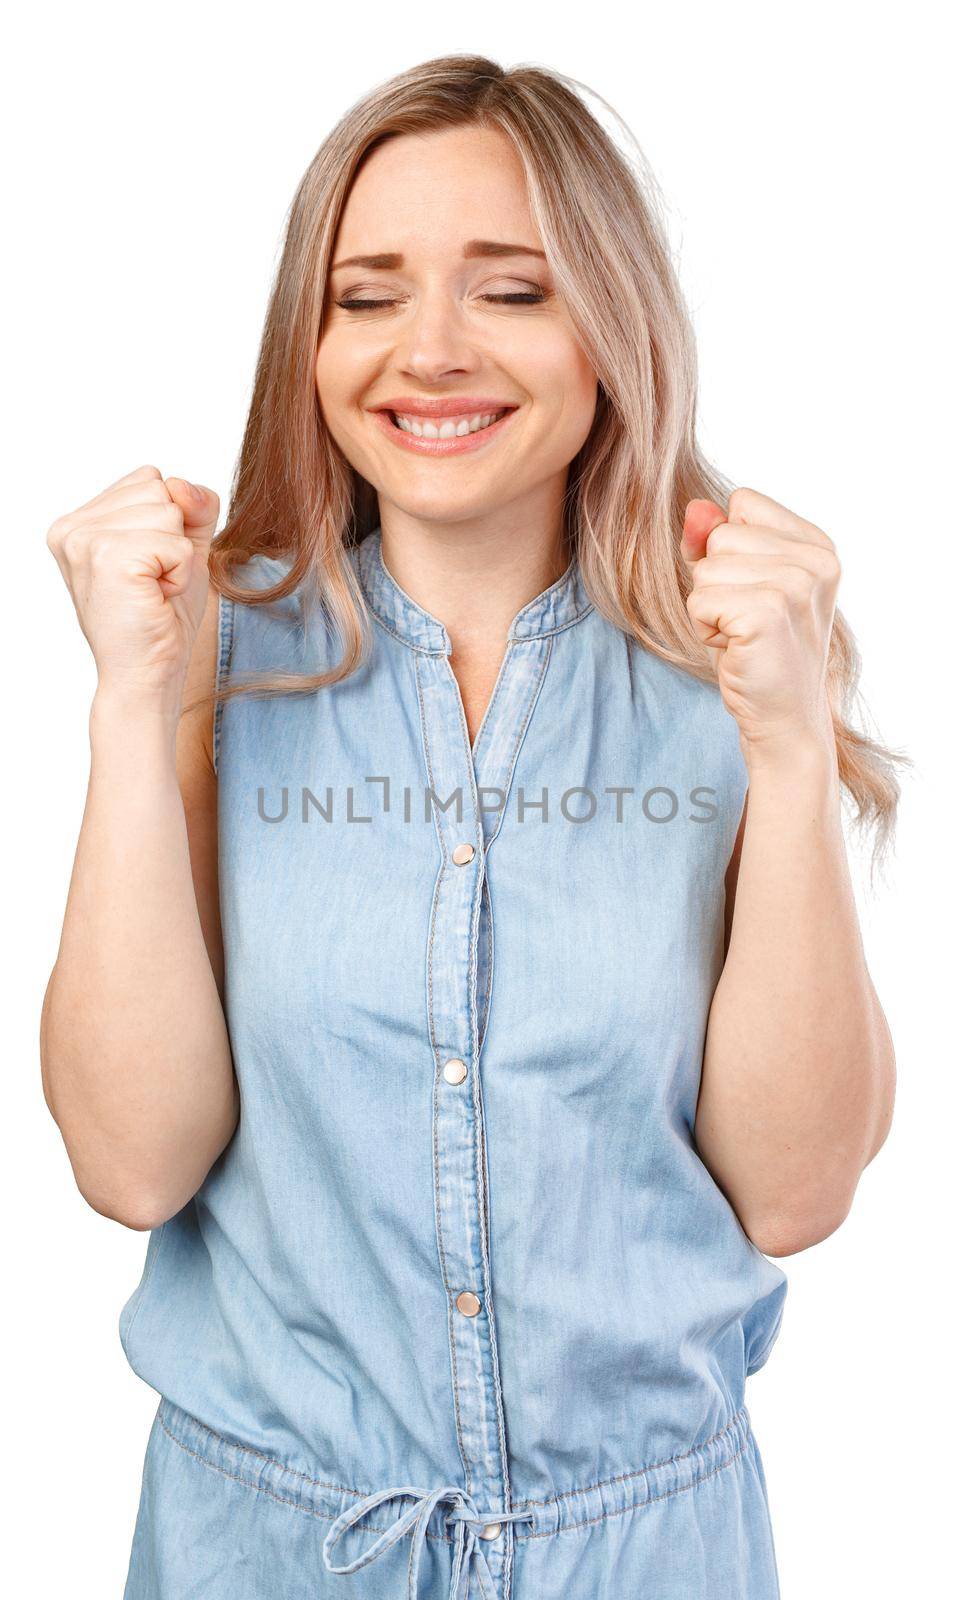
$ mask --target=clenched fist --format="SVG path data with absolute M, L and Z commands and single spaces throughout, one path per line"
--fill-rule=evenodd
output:
M 686 509 L 681 547 L 694 585 L 686 603 L 697 636 L 717 662 L 719 685 L 724 704 L 739 726 L 744 756 L 790 746 L 800 740 L 820 740 L 830 747 L 834 735 L 826 686 L 827 665 L 841 565 L 828 534 L 772 499 L 747 487 L 733 491 L 726 511 L 707 499 L 691 500 Z
M 143 466 L 117 481 L 88 502 L 54 521 L 46 539 L 69 589 L 81 627 L 95 657 L 99 689 L 106 688 L 168 707 L 179 702 L 194 640 L 204 614 L 208 590 L 208 550 L 219 517 L 219 497 L 213 490 L 194 487 L 179 478 L 164 479 L 156 467 Z

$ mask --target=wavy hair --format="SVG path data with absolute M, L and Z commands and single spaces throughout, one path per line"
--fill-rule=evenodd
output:
M 320 146 L 294 193 L 263 331 L 251 402 L 224 527 L 212 542 L 208 570 L 218 593 L 242 604 L 268 604 L 298 589 L 304 618 L 322 602 L 334 623 L 344 652 L 336 668 L 310 676 L 276 672 L 227 679 L 213 688 L 214 704 L 239 693 L 313 692 L 350 676 L 370 653 L 371 625 L 349 553 L 378 520 L 377 492 L 348 463 L 326 429 L 315 387 L 315 368 L 332 252 L 345 201 L 362 162 L 379 144 L 395 136 L 472 125 L 500 131 L 509 139 L 524 167 L 532 211 L 557 289 L 598 378 L 598 400 L 590 434 L 569 468 L 563 508 L 566 537 L 594 605 L 641 646 L 706 681 L 718 681 L 706 648 L 696 636 L 685 603 L 692 584 L 679 546 L 688 500 L 702 497 L 724 505 L 736 486 L 705 460 L 696 442 L 697 362 L 693 330 L 674 266 L 655 177 L 630 128 L 601 96 L 629 146 L 625 153 L 580 97 L 588 86 L 542 66 L 505 68 L 480 55 L 450 55 L 426 61 L 378 86 L 349 109 Z M 875 830 L 873 861 L 893 838 L 899 790 L 895 768 L 910 762 L 849 722 L 858 694 L 860 661 L 854 636 L 837 609 L 828 653 L 828 686 L 841 785 L 853 799 L 855 825 Z M 284 553 L 291 564 L 280 583 L 251 592 L 233 582 L 233 569 L 253 555 Z

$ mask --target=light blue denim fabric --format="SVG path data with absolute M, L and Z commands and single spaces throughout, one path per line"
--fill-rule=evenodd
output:
M 373 638 L 368 662 L 335 689 L 226 701 L 215 721 L 226 1011 L 241 1096 L 240 1127 L 193 1200 L 149 1238 L 143 1278 L 121 1311 L 120 1336 L 130 1365 L 161 1397 L 148 1445 L 125 1600 L 726 1600 L 776 1600 L 778 1585 L 765 1479 L 745 1400 L 746 1377 L 763 1366 L 780 1327 L 788 1280 L 752 1243 L 698 1154 L 692 1133 L 709 1005 L 723 964 L 724 877 L 747 789 L 737 730 L 716 689 L 640 648 L 591 604 L 576 565 L 517 614 L 487 712 L 471 748 L 445 627 L 398 587 L 384 565 L 378 527 L 352 553 Z M 342 654 L 333 619 L 299 593 L 259 608 L 221 601 L 219 673 L 327 670 Z M 252 589 L 277 582 L 287 558 L 256 556 L 237 576 Z

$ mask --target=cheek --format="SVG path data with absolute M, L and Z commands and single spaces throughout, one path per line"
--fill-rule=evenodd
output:
M 363 385 L 370 381 L 376 357 L 373 351 L 366 348 L 365 342 L 341 330 L 327 333 L 318 345 L 315 367 L 316 386 L 319 393 L 332 399 L 334 404 L 350 404 Z
M 565 444 L 574 451 L 580 448 L 591 426 L 597 401 L 597 374 L 582 349 L 574 340 L 562 338 L 559 333 L 557 337 L 548 337 L 534 348 L 526 377 L 529 388 L 545 418 L 553 424 L 549 439 L 554 438 L 557 448 Z
M 345 350 L 341 351 L 338 342 L 325 338 L 318 347 L 315 368 L 316 389 L 322 400 L 336 399 L 345 387 L 347 363 Z
M 597 372 L 582 347 L 572 339 L 561 357 L 561 369 L 569 394 L 573 397 L 575 406 L 584 410 L 595 405 L 598 385 Z
M 314 371 L 315 385 L 319 403 L 324 415 L 328 421 L 328 413 L 332 404 L 335 387 L 334 364 L 328 349 L 321 344 L 318 348 Z
M 341 349 L 338 341 L 327 341 L 319 346 L 314 372 L 316 392 L 324 422 L 336 441 L 343 445 L 353 424 L 352 408 L 360 387 L 359 363 L 346 348 Z

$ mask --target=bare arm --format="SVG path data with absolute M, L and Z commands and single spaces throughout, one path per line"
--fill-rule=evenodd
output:
M 212 763 L 212 702 L 180 717 L 113 685 L 97 689 L 90 716 L 91 770 L 59 949 L 45 997 L 41 1023 L 41 1066 L 45 1098 L 64 1140 L 79 1189 L 92 1208 L 132 1228 L 157 1226 L 189 1200 L 234 1132 L 240 1104 L 222 1006 L 223 969 L 217 883 L 216 778 Z M 211 588 L 192 650 L 181 703 L 188 704 L 214 683 L 218 594 Z
M 780 763 L 765 763 L 752 771 L 744 816 L 727 879 L 727 957 L 710 1011 L 695 1131 L 696 1145 L 714 1177 L 728 1195 L 750 1238 L 769 1255 L 792 1254 L 826 1238 L 846 1218 L 860 1174 L 885 1140 L 892 1118 L 895 1066 L 891 1037 L 865 962 L 843 839 L 835 759 L 829 746 L 803 742 Z

